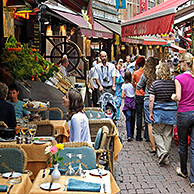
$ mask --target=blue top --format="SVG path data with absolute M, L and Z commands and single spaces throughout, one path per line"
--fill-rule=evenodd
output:
M 75 114 L 74 114 L 71 119 L 70 136 L 70 142 L 88 142 L 91 146 L 91 139 L 90 135 L 89 124 L 87 116 L 86 117 L 85 113 L 79 112 Z
M 24 106 L 25 102 L 19 100 L 16 102 L 12 102 L 9 100 L 6 101 L 8 102 L 14 106 L 16 114 L 16 118 L 19 119 L 20 119 L 25 116 L 29 114 L 30 114 L 30 112 L 25 110 L 24 108 L 23 110 L 23 104 Z

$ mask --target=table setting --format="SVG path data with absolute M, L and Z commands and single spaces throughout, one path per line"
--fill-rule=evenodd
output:
M 32 183 L 28 175 L 29 174 L 23 174 L 19 172 L 9 171 L 11 172 L 7 172 L 0 174 L 0 193 L 15 194 L 25 194 L 29 193 L 30 189 L 31 189 Z

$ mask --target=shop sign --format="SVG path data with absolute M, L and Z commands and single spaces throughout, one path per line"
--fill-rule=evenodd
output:
M 40 35 L 39 26 L 39 22 L 35 21 L 37 22 L 34 22 L 34 41 L 32 47 L 38 50 L 40 49 Z
M 126 0 L 116 0 L 116 9 L 126 9 Z
M 14 18 L 16 19 L 20 18 L 29 19 L 29 13 L 14 13 Z

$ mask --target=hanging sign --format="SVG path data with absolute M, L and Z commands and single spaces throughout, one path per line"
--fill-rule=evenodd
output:
M 126 9 L 126 0 L 116 0 L 116 9 Z

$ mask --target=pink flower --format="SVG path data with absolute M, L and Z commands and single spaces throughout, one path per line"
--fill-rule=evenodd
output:
M 58 150 L 56 146 L 52 146 L 50 150 L 52 154 L 55 154 Z

